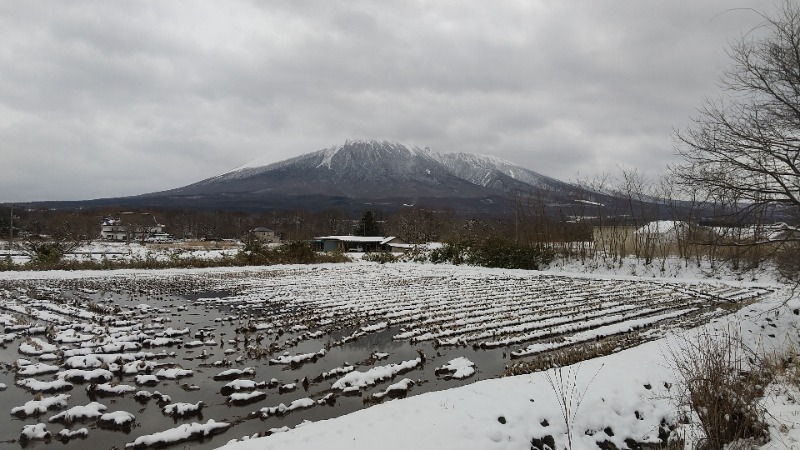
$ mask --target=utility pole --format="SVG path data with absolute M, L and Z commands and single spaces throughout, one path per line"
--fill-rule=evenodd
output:
M 516 195 L 515 196 L 515 243 L 519 244 L 519 198 L 518 194 Z
M 10 215 L 9 236 L 9 240 L 6 257 L 8 265 L 11 265 L 12 260 L 12 256 L 11 254 L 13 246 L 13 203 L 10 206 Z

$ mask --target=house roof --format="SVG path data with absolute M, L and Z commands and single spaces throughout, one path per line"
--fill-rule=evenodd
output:
M 352 236 L 349 235 L 345 236 L 324 236 L 314 238 L 317 240 L 332 240 L 344 242 L 369 243 L 376 243 L 383 244 L 387 238 L 380 236 Z M 392 236 L 389 240 L 394 239 Z
M 273 232 L 274 230 L 264 227 L 258 227 L 251 230 L 254 232 Z
M 393 248 L 409 249 L 413 249 L 417 246 L 413 244 L 401 243 L 393 243 L 388 245 Z

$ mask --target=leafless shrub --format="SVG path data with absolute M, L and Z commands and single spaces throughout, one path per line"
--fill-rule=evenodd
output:
M 761 364 L 753 364 L 758 358 L 744 345 L 736 331 L 729 329 L 716 334 L 702 333 L 695 339 L 684 341 L 680 349 L 673 349 L 671 356 L 672 362 L 681 382 L 681 389 L 677 393 L 679 403 L 690 410 L 696 417 L 703 435 L 696 446 L 700 450 L 719 450 L 730 444 L 747 441 L 763 441 L 768 437 L 762 412 L 756 404 L 763 394 L 764 387 L 769 381 L 769 374 Z

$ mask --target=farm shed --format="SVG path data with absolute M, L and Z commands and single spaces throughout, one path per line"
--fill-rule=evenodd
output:
M 657 249 L 663 252 L 678 252 L 680 243 L 686 243 L 691 232 L 697 237 L 697 227 L 691 227 L 687 222 L 667 220 L 662 221 L 652 221 L 638 227 L 626 225 L 622 226 L 616 225 L 610 225 L 602 227 L 595 227 L 593 231 L 594 246 L 596 251 L 614 255 L 624 255 L 633 254 L 638 256 L 643 253 L 651 253 Z
M 410 249 L 411 245 L 399 238 L 392 236 L 388 237 L 374 236 L 325 236 L 315 238 L 317 249 L 326 252 L 334 251 L 338 249 L 347 252 L 373 252 L 380 251 L 401 252 Z
M 257 227 L 250 231 L 256 238 L 263 242 L 270 243 L 274 243 L 280 240 L 275 231 L 271 229 L 264 227 Z
M 652 241 L 663 243 L 675 243 L 685 237 L 689 229 L 689 224 L 685 222 L 679 221 L 663 220 L 665 221 L 656 221 L 650 222 L 643 226 L 637 229 L 634 233 L 637 239 L 641 240 Z

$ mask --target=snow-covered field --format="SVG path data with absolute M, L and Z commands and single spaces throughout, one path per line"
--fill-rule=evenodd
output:
M 0 321 L 4 326 L 2 359 L 9 388 L 0 392 L 8 411 L 0 440 L 15 439 L 28 432 L 31 438 L 69 439 L 70 430 L 85 426 L 73 437 L 106 445 L 138 447 L 199 438 L 190 448 L 214 448 L 236 438 L 230 449 L 294 448 L 531 448 L 531 443 L 551 439 L 563 449 L 567 428 L 544 372 L 507 378 L 493 378 L 518 363 L 545 363 L 561 350 L 578 349 L 590 359 L 596 353 L 611 353 L 562 370 L 577 373 L 577 387 L 588 392 L 570 429 L 576 430 L 572 448 L 596 448 L 596 442 L 610 441 L 622 449 L 626 441 L 657 442 L 662 420 L 674 424 L 678 412 L 669 392 L 677 380 L 665 356 L 702 322 L 718 328 L 734 322 L 755 345 L 775 346 L 797 339 L 795 302 L 780 284 L 653 276 L 566 274 L 578 267 L 563 267 L 552 273 L 409 264 L 356 264 L 156 271 L 0 273 Z M 343 416 L 348 404 L 374 405 Z M 118 405 L 131 405 L 142 402 L 136 410 L 119 410 Z M 254 441 L 245 436 L 272 434 Z
M 167 261 L 171 259 L 178 258 L 217 259 L 226 256 L 230 257 L 235 256 L 242 244 L 224 242 L 220 243 L 214 242 L 189 241 L 185 242 L 178 241 L 168 244 L 160 244 L 133 242 L 129 243 L 108 241 L 94 241 L 88 244 L 81 246 L 64 256 L 66 260 L 87 261 L 127 261 L 152 259 L 158 261 Z M 20 251 L 16 250 L 12 255 L 12 263 L 17 264 L 24 264 L 29 262 L 30 258 Z M 5 257 L 7 250 L 3 248 L 0 251 L 0 257 Z
M 586 393 L 574 419 L 568 423 L 563 419 L 557 399 L 557 392 L 548 381 L 547 374 L 557 378 L 559 370 L 484 381 L 454 389 L 429 393 L 359 411 L 337 419 L 309 424 L 289 432 L 252 440 L 245 439 L 225 445 L 224 450 L 297 449 L 344 449 L 381 447 L 387 449 L 428 448 L 469 449 L 531 449 L 531 441 L 540 445 L 550 437 L 559 449 L 567 447 L 567 429 L 573 430 L 572 449 L 597 449 L 598 443 L 611 442 L 619 448 L 628 448 L 626 440 L 658 444 L 663 419 L 671 423 L 677 422 L 679 410 L 674 400 L 678 379 L 669 362 L 671 352 L 681 348 L 699 329 L 679 333 L 607 356 L 593 359 L 561 369 L 566 380 L 575 374 L 577 394 Z M 733 315 L 716 320 L 701 332 L 711 333 L 733 327 L 741 330 L 754 346 L 767 348 L 797 341 L 797 317 L 778 296 L 744 308 Z M 773 439 L 764 448 L 798 448 L 800 444 L 800 408 L 793 401 L 800 393 L 784 384 L 771 387 L 763 405 L 767 409 Z M 761 329 L 766 325 L 776 325 L 766 333 Z M 565 388 L 568 392 L 574 384 L 566 383 Z

